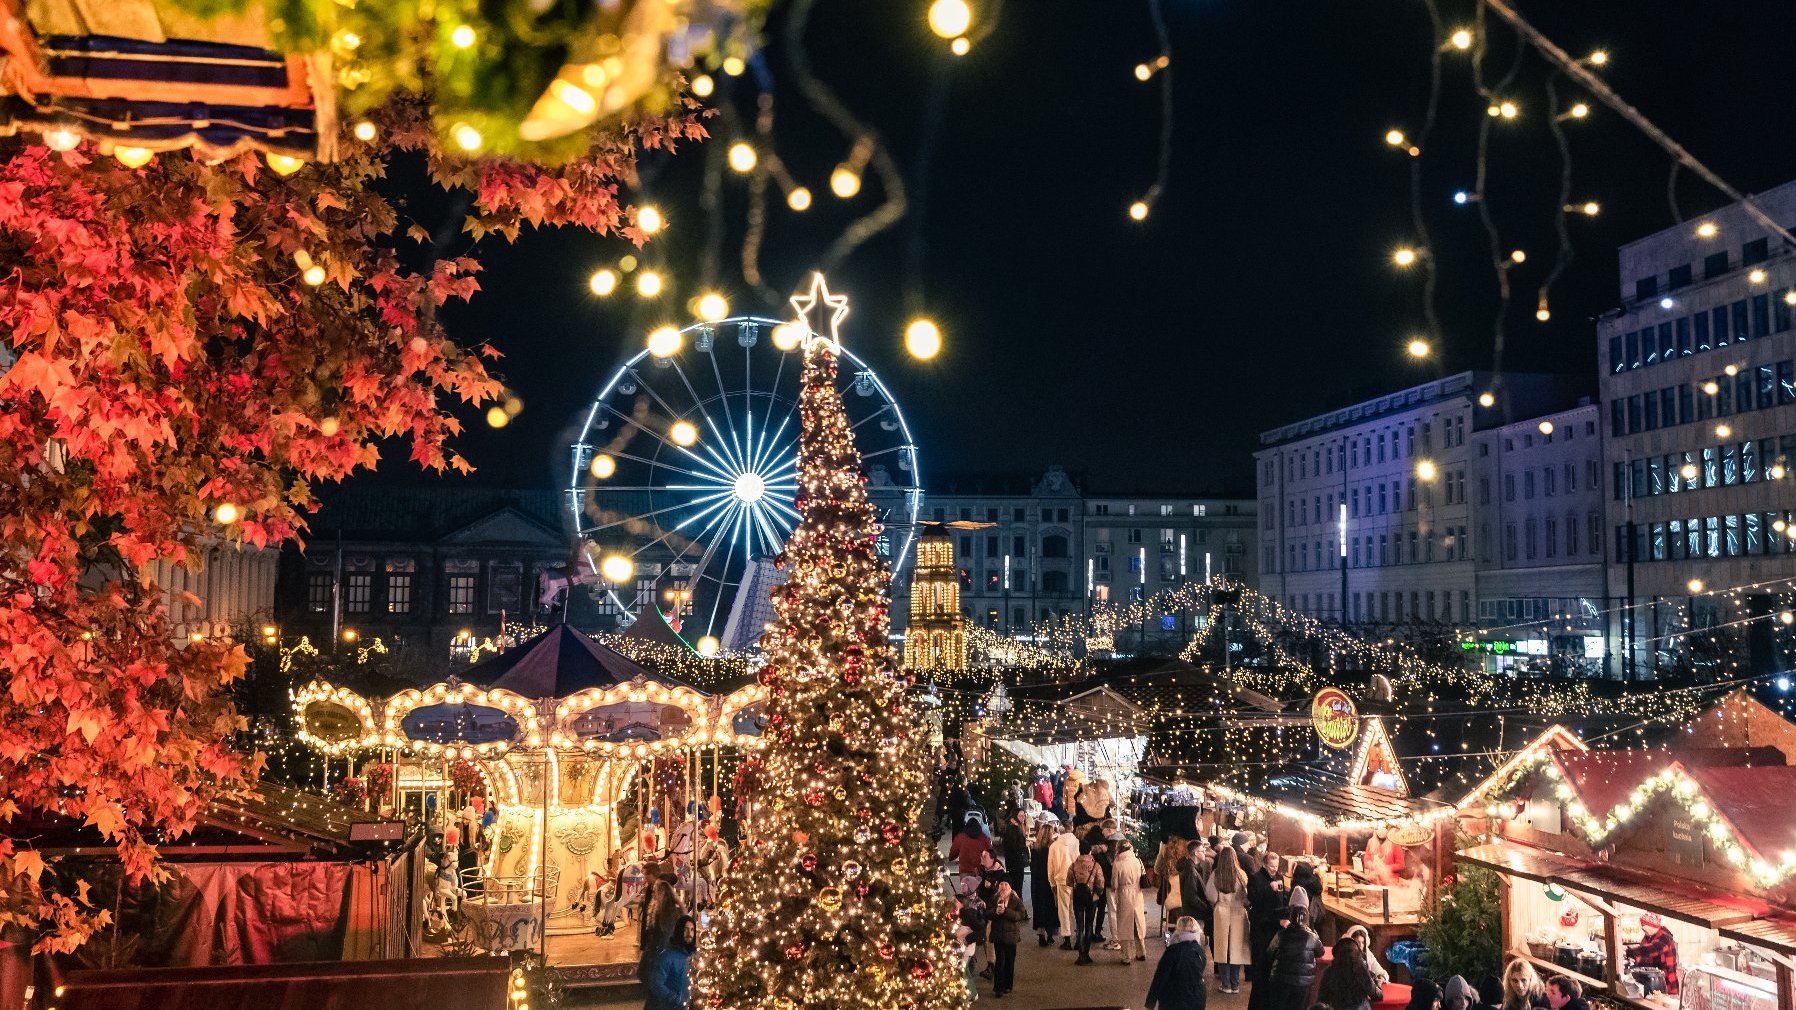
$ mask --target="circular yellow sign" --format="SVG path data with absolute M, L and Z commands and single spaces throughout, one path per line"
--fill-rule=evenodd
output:
M 1359 735 L 1359 719 L 1353 700 L 1339 688 L 1327 687 L 1318 692 L 1312 702 L 1311 714 L 1312 722 L 1320 740 L 1326 746 L 1337 750 L 1349 748 Z

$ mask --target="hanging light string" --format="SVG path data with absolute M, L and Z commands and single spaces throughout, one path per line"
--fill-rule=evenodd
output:
M 1515 255 L 1504 251 L 1500 233 L 1493 216 L 1488 188 L 1489 150 L 1493 122 L 1515 117 L 1515 103 L 1501 95 L 1513 85 L 1520 71 L 1526 50 L 1518 45 L 1508 71 L 1492 86 L 1485 81 L 1485 62 L 1489 49 L 1484 3 L 1480 0 L 1475 16 L 1475 37 L 1471 65 L 1473 88 L 1494 114 L 1479 121 L 1476 153 L 1474 190 L 1478 217 L 1487 234 L 1489 252 L 1498 287 L 1498 306 L 1493 323 L 1493 372 L 1500 376 L 1503 372 L 1508 310 L 1513 297 L 1509 271 L 1521 261 Z M 1508 401 L 1505 397 L 1499 405 L 1508 416 Z
M 884 199 L 880 205 L 848 224 L 816 261 L 816 268 L 827 271 L 840 264 L 860 245 L 896 224 L 905 215 L 906 201 L 904 178 L 877 130 L 854 115 L 836 93 L 811 72 L 803 36 L 815 5 L 815 0 L 794 0 L 788 11 L 785 27 L 786 52 L 800 93 L 814 109 L 852 141 L 850 159 L 835 171 L 852 173 L 858 191 L 860 170 L 870 164 L 879 178 Z M 852 196 L 837 188 L 837 196 Z
M 1558 74 L 1548 76 L 1545 87 L 1548 103 L 1547 125 L 1554 139 L 1560 158 L 1560 183 L 1553 217 L 1557 242 L 1554 262 L 1538 287 L 1536 320 L 1543 323 L 1550 321 L 1550 295 L 1552 286 L 1569 267 L 1575 256 L 1567 216 L 1575 210 L 1571 202 L 1572 176 L 1572 155 L 1568 136 L 1562 126 L 1557 86 Z M 1588 203 L 1586 213 L 1593 213 L 1597 204 Z
M 1439 275 L 1423 204 L 1422 163 L 1437 120 L 1442 88 L 1442 56 L 1447 44 L 1443 39 L 1445 34 L 1437 0 L 1422 0 L 1429 19 L 1431 37 L 1436 41 L 1430 50 L 1429 89 L 1420 129 L 1410 138 L 1409 189 L 1412 226 L 1421 249 L 1428 252 L 1420 264 L 1423 281 L 1422 309 L 1430 345 L 1440 348 L 1443 335 L 1436 302 Z
M 1682 166 L 1691 170 L 1734 202 L 1739 203 L 1754 220 L 1791 245 L 1796 247 L 1796 235 L 1775 220 L 1751 197 L 1732 186 L 1624 100 L 1583 62 L 1573 58 L 1522 17 L 1504 0 L 1480 0 L 1480 15 L 1486 6 L 1504 20 L 1548 61 L 1577 81 L 1664 150 Z
M 1171 38 L 1164 17 L 1161 0 L 1148 0 L 1147 5 L 1159 48 L 1158 55 L 1152 63 L 1141 64 L 1136 67 L 1136 76 L 1144 81 L 1158 75 L 1160 81 L 1160 122 L 1156 173 L 1154 181 L 1139 201 L 1131 206 L 1130 213 L 1135 220 L 1143 220 L 1166 188 L 1170 176 L 1174 119 L 1174 103 Z

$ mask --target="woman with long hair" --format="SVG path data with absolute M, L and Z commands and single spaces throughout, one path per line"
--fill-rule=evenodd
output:
M 1353 938 L 1344 937 L 1334 944 L 1332 962 L 1321 977 L 1318 999 L 1335 1010 L 1369 1010 L 1371 1003 L 1382 998 L 1382 988 L 1371 975 L 1367 968 L 1363 952 Z
M 1205 897 L 1213 908 L 1214 928 L 1212 940 L 1212 955 L 1221 972 L 1221 990 L 1226 993 L 1239 993 L 1243 968 L 1253 963 L 1248 924 L 1246 880 L 1239 867 L 1237 854 L 1231 846 L 1220 852 L 1204 889 Z
M 1038 934 L 1038 943 L 1042 948 L 1050 945 L 1060 925 L 1050 868 L 1050 849 L 1057 834 L 1052 824 L 1044 822 L 1037 827 L 1030 850 L 1031 909 L 1034 927 Z
M 1506 967 L 1502 976 L 1502 1010 L 1532 1010 L 1548 1007 L 1545 985 L 1531 963 L 1516 957 Z

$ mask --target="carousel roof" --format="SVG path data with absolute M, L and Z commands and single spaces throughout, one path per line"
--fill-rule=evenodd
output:
M 638 679 L 670 686 L 688 686 L 683 681 L 655 672 L 564 624 L 555 626 L 535 638 L 485 660 L 458 674 L 460 680 L 483 687 L 508 690 L 526 698 L 564 698 L 586 689 L 614 687 Z

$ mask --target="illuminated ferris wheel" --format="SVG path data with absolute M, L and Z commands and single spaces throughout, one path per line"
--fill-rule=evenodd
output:
M 587 569 L 582 580 L 597 584 L 604 609 L 625 621 L 652 603 L 671 617 L 682 638 L 703 653 L 753 647 L 767 618 L 767 588 L 784 579 L 773 563 L 799 518 L 796 506 L 802 327 L 760 317 L 734 317 L 676 330 L 669 326 L 650 335 L 648 346 L 621 363 L 602 385 L 571 448 L 571 473 L 567 496 Z M 897 577 L 908 558 L 921 498 L 917 447 L 901 410 L 886 384 L 859 358 L 844 347 L 837 377 L 868 476 L 868 492 L 883 526 L 879 547 Z

